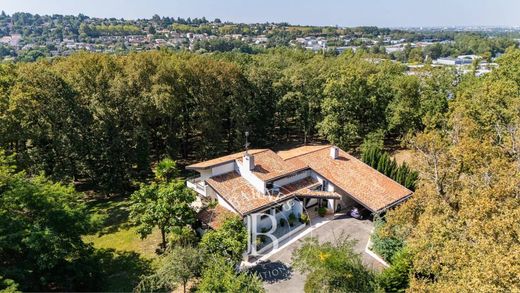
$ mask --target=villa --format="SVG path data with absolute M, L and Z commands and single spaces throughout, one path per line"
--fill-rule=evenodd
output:
M 217 215 L 225 213 L 238 215 L 249 223 L 248 228 L 251 234 L 251 217 L 257 218 L 253 221 L 257 231 L 265 231 L 277 226 L 274 234 L 280 241 L 293 235 L 305 226 L 300 220 L 303 214 L 313 217 L 319 208 L 329 214 L 351 207 L 363 207 L 374 214 L 382 213 L 409 198 L 413 192 L 335 146 L 322 145 L 320 146 L 305 146 L 275 153 L 268 149 L 253 149 L 186 166 L 187 169 L 197 171 L 201 176 L 187 181 L 187 185 L 198 193 L 202 200 L 215 200 L 219 202 L 215 210 Z

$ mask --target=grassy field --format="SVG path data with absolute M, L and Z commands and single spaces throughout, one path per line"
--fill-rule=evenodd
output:
M 96 200 L 88 203 L 88 208 L 95 219 L 101 223 L 97 232 L 94 234 L 84 236 L 83 240 L 88 243 L 92 243 L 98 250 L 101 258 L 106 259 L 107 281 L 103 291 L 114 292 L 123 292 L 132 291 L 139 279 L 141 275 L 149 273 L 157 257 L 156 251 L 159 247 L 160 241 L 160 234 L 157 229 L 145 239 L 141 239 L 137 233 L 136 228 L 130 224 L 128 219 L 129 213 L 129 203 L 126 197 L 120 197 L 104 200 Z

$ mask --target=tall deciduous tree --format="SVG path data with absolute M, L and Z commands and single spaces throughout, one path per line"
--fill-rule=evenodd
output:
M 422 133 L 417 134 L 411 142 L 419 152 L 417 162 L 421 172 L 421 184 L 411 200 L 386 215 L 387 223 L 383 229 L 389 236 L 404 239 L 406 248 L 410 255 L 409 291 L 470 291 L 475 289 L 491 292 L 503 291 L 512 292 L 519 290 L 517 277 L 520 273 L 520 264 L 517 254 L 510 252 L 519 250 L 519 226 L 520 206 L 519 202 L 520 170 L 516 146 L 519 138 L 520 120 L 520 91 L 515 79 L 518 74 L 518 53 L 511 52 L 505 58 L 510 61 L 498 70 L 482 78 L 464 77 L 457 89 L 457 93 L 449 104 L 450 108 L 441 126 L 429 127 Z
M 96 290 L 96 279 L 100 279 L 99 270 L 89 259 L 91 248 L 81 240 L 81 236 L 89 231 L 91 226 L 90 221 L 83 204 L 79 200 L 79 195 L 73 191 L 73 187 L 54 183 L 42 176 L 27 178 L 25 173 L 15 173 L 11 160 L 0 149 L 0 264 L 0 276 L 14 280 L 20 285 L 20 289 L 28 291 L 40 291 L 61 290 L 65 291 Z
M 195 213 L 191 205 L 195 201 L 196 197 L 193 191 L 185 186 L 183 181 L 176 179 L 166 180 L 172 172 L 171 168 L 175 165 L 170 159 L 166 159 L 161 162 L 156 170 L 156 174 L 158 181 L 150 184 L 141 184 L 140 189 L 135 192 L 131 195 L 130 217 L 133 222 L 138 225 L 138 233 L 144 238 L 151 234 L 153 229 L 157 227 L 160 231 L 162 239 L 162 246 L 164 250 L 167 245 L 167 240 L 166 235 L 176 229 L 181 229 L 195 222 Z

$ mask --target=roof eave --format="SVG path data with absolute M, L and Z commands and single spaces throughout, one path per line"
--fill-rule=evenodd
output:
M 197 167 L 195 163 L 195 165 L 189 165 L 184 168 L 187 170 L 205 170 L 210 169 L 214 167 L 222 165 L 231 163 L 232 162 L 236 161 L 236 159 L 232 159 L 224 162 L 217 163 L 212 165 L 201 167 Z
M 389 209 L 398 205 L 410 198 L 413 194 L 413 192 L 410 193 L 404 197 L 398 200 L 391 203 L 380 209 L 379 209 L 373 213 L 380 213 L 384 212 Z

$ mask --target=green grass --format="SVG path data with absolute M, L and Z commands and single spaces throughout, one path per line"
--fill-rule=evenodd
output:
M 105 234 L 87 235 L 83 237 L 83 241 L 92 243 L 96 248 L 103 249 L 114 249 L 119 251 L 134 252 L 138 253 L 142 256 L 151 259 L 155 258 L 157 256 L 156 251 L 159 247 L 161 237 L 158 230 L 154 230 L 153 233 L 146 238 L 141 240 L 137 232 L 135 227 L 129 227 Z
M 99 200 L 94 200 L 87 203 L 88 209 L 95 220 L 98 224 L 98 228 L 96 232 L 92 234 L 83 236 L 83 240 L 87 243 L 92 243 L 97 250 L 98 257 L 103 262 L 106 273 L 106 280 L 102 289 L 107 292 L 128 292 L 132 290 L 138 282 L 141 275 L 149 274 L 157 257 L 156 251 L 159 247 L 161 239 L 159 231 L 155 230 L 146 239 L 141 239 L 136 230 L 136 227 L 129 222 L 129 202 L 127 198 L 123 197 Z

